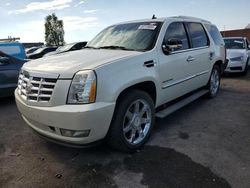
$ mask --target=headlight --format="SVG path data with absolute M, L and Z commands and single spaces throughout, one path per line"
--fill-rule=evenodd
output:
M 67 102 L 69 104 L 82 104 L 93 103 L 95 102 L 96 94 L 96 76 L 94 72 L 95 71 L 88 70 L 86 71 L 81 71 L 75 74 L 70 87 Z
M 238 57 L 230 58 L 231 61 L 243 61 L 244 60 L 244 56 L 240 56 Z

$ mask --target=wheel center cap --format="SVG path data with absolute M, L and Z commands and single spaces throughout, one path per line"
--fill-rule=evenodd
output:
M 140 126 L 141 122 L 141 121 L 140 117 L 136 116 L 138 117 L 135 117 L 134 121 L 134 125 L 137 127 Z

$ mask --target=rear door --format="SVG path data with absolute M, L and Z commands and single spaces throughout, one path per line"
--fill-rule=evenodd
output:
M 192 84 L 192 89 L 195 89 L 200 87 L 206 85 L 210 76 L 211 71 L 215 55 L 215 49 L 210 45 L 210 41 L 208 36 L 203 25 L 201 23 L 195 22 L 186 22 L 185 24 L 188 32 L 191 45 L 191 48 L 190 53 L 187 59 L 187 63 L 189 64 L 189 74 L 193 76 L 194 78 Z

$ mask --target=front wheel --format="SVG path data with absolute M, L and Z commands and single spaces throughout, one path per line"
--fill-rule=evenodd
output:
M 123 95 L 123 96 L 119 101 L 117 105 L 111 125 L 107 138 L 109 144 L 116 149 L 122 151 L 128 152 L 132 152 L 138 149 L 143 146 L 148 139 L 150 135 L 151 131 L 153 127 L 155 118 L 154 105 L 152 98 L 148 94 L 143 91 L 137 90 L 130 90 L 127 94 Z
M 217 93 L 218 94 L 220 86 L 220 81 L 221 77 L 220 70 L 219 66 L 215 65 L 214 66 L 211 73 L 210 79 L 206 87 L 209 90 L 208 97 L 212 98 L 216 97 Z

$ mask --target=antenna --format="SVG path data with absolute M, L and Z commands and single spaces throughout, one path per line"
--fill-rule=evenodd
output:
M 156 19 L 158 18 L 154 15 L 156 14 L 153 14 L 152 19 Z

